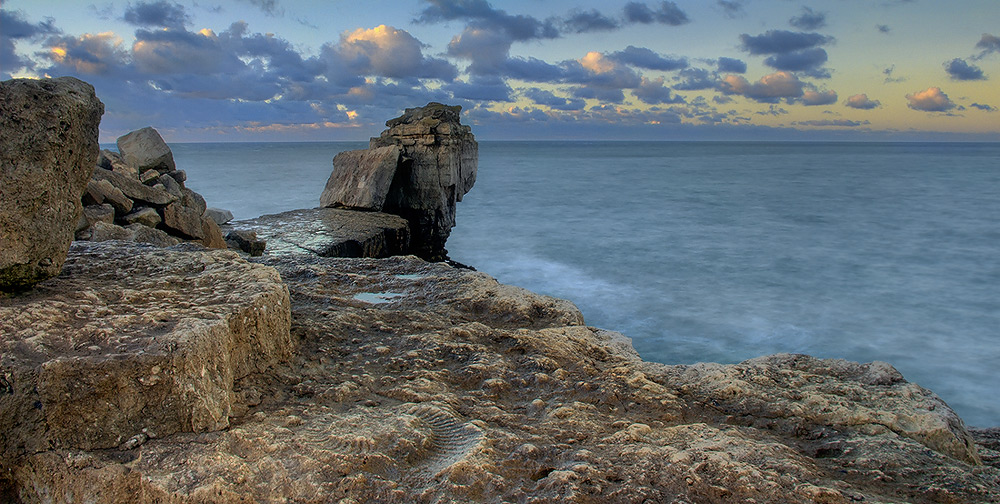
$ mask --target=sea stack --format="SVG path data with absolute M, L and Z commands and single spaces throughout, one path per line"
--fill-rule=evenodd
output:
M 66 259 L 77 222 L 82 212 L 81 197 L 86 189 L 99 154 L 98 132 L 105 105 L 96 97 L 94 87 L 71 76 L 52 79 L 14 79 L 0 83 L 0 233 L 0 291 L 23 291 L 41 281 L 59 274 Z
M 460 124 L 461 106 L 449 106 L 432 102 L 423 107 L 406 109 L 404 115 L 386 122 L 387 130 L 371 140 L 368 150 L 342 152 L 333 159 L 334 168 L 321 197 L 321 206 L 385 212 L 405 217 L 410 226 L 412 253 L 430 261 L 447 260 L 446 241 L 456 223 L 456 204 L 474 186 L 478 165 L 478 146 L 470 127 Z

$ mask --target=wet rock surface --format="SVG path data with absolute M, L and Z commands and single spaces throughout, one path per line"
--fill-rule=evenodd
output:
M 500 284 L 486 275 L 409 257 L 382 259 L 339 259 L 299 254 L 254 259 L 279 270 L 291 293 L 292 335 L 298 349 L 287 363 L 235 382 L 234 394 L 244 406 L 232 408 L 227 430 L 180 433 L 101 451 L 65 449 L 39 451 L 12 471 L 23 501 L 36 502 L 51 494 L 98 502 L 360 502 L 793 502 L 1000 502 L 1000 468 L 976 464 L 969 434 L 950 410 L 931 393 L 905 381 L 891 366 L 781 355 L 730 365 L 668 366 L 642 362 L 623 335 L 585 326 L 573 304 Z M 978 438 L 991 443 L 989 432 Z
M 104 107 L 91 85 L 70 76 L 54 79 L 14 79 L 0 82 L 0 190 L 0 293 L 25 290 L 40 281 L 58 275 L 63 264 L 82 210 L 81 200 L 99 153 L 98 130 Z

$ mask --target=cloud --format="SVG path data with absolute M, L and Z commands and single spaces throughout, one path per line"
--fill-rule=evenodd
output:
M 511 96 L 512 90 L 504 80 L 495 78 L 478 79 L 474 79 L 468 83 L 456 81 L 446 85 L 444 89 L 452 94 L 454 98 L 477 101 L 511 101 Z
M 1000 52 L 1000 37 L 993 35 L 984 33 L 979 41 L 975 46 L 975 47 L 983 50 L 975 59 L 981 59 L 988 55 L 988 54 Z
M 545 106 L 555 110 L 570 111 L 576 111 L 583 110 L 586 104 L 584 99 L 559 97 L 550 91 L 544 90 L 537 88 L 531 88 L 524 91 L 523 95 L 539 105 Z
M 885 34 L 889 34 L 891 32 L 891 28 L 887 25 L 883 24 L 878 24 L 880 25 L 876 25 L 876 29 L 881 33 Z
M 872 100 L 865 94 L 857 94 L 849 97 L 845 103 L 847 107 L 863 110 L 869 110 L 877 108 L 881 106 L 881 103 L 877 100 Z
M 938 87 L 931 87 L 926 90 L 906 95 L 908 102 L 908 107 L 915 110 L 930 112 L 945 112 L 958 106 Z
M 792 124 L 803 126 L 822 127 L 857 127 L 870 125 L 870 121 L 867 120 L 863 121 L 859 121 L 839 119 L 836 120 L 827 119 L 823 120 L 817 120 L 797 121 Z
M 468 71 L 473 74 L 484 75 L 495 75 L 503 72 L 509 56 L 509 51 L 512 41 L 508 34 L 501 31 L 467 26 L 462 33 L 454 37 L 448 45 L 448 54 L 454 57 L 471 61 Z
M 807 71 L 815 69 L 827 62 L 828 56 L 826 51 L 823 48 L 817 47 L 812 48 L 775 54 L 766 58 L 763 62 L 767 65 L 778 70 L 799 71 Z
M 17 54 L 15 40 L 23 40 L 36 41 L 48 36 L 58 34 L 62 32 L 54 26 L 53 18 L 48 18 L 43 22 L 33 24 L 26 20 L 22 12 L 4 10 L 0 9 L 0 61 L 0 79 L 8 79 L 14 73 L 22 69 L 33 70 L 37 64 L 29 58 L 23 58 Z
M 903 82 L 907 80 L 906 77 L 893 77 L 895 69 L 895 65 L 891 65 L 885 68 L 882 72 L 885 76 L 884 83 Z
M 759 81 L 751 83 L 742 76 L 728 75 L 719 83 L 718 88 L 722 93 L 732 95 L 740 95 L 764 103 L 777 103 L 782 99 L 791 100 L 804 96 L 804 84 L 794 75 L 784 70 L 762 77 Z
M 132 56 L 136 67 L 141 73 L 154 75 L 173 74 L 193 74 L 232 73 L 236 72 L 244 66 L 237 56 L 222 46 L 217 35 L 209 29 L 198 32 L 189 32 L 185 30 L 158 30 L 152 31 L 139 29 L 135 33 L 135 41 L 132 48 Z
M 832 42 L 833 38 L 816 33 L 794 32 L 783 30 L 770 30 L 761 35 L 753 36 L 746 34 L 740 34 L 741 45 L 743 49 L 753 55 L 782 54 L 805 50 Z
M 631 45 L 622 50 L 611 54 L 610 57 L 622 63 L 636 67 L 653 70 L 670 71 L 682 69 L 687 67 L 689 62 L 684 58 L 666 58 L 647 48 L 639 48 Z
M 159 0 L 154 2 L 139 2 L 134 5 L 130 3 L 124 12 L 123 21 L 136 26 L 143 26 L 177 28 L 183 27 L 189 23 L 190 19 L 182 5 L 164 0 Z
M 267 15 L 273 17 L 278 17 L 284 15 L 284 10 L 280 8 L 278 0 L 238 0 L 255 6 Z
M 717 4 L 722 8 L 725 15 L 730 18 L 735 18 L 743 14 L 743 7 L 742 0 L 717 0 Z
M 674 85 L 674 89 L 687 91 L 700 90 L 715 88 L 719 82 L 719 77 L 706 69 L 694 68 L 689 68 L 679 72 L 678 76 L 674 79 L 679 81 Z
M 952 60 L 944 63 L 945 70 L 953 80 L 988 80 L 980 67 L 970 64 L 960 58 L 956 58 Z
M 826 14 L 822 12 L 817 12 L 808 7 L 803 7 L 801 14 L 790 19 L 789 22 L 791 26 L 804 30 L 815 30 L 824 27 L 826 24 Z
M 803 92 L 802 99 L 803 104 L 807 106 L 812 106 L 827 105 L 835 103 L 838 99 L 837 92 L 830 90 L 825 91 L 807 90 Z
M 633 95 L 641 101 L 645 103 L 653 105 L 662 104 L 676 104 L 685 102 L 684 98 L 676 95 L 672 95 L 670 88 L 665 85 L 664 77 L 659 77 L 655 79 L 648 79 L 642 76 L 640 86 L 632 90 Z
M 747 65 L 744 61 L 737 59 L 725 57 L 720 57 L 717 62 L 718 70 L 719 72 L 734 73 L 745 73 L 747 69 Z
M 43 45 L 49 50 L 42 55 L 63 71 L 91 75 L 103 74 L 117 72 L 120 67 L 124 66 L 127 55 L 122 46 L 123 40 L 110 32 L 98 34 L 86 34 L 79 37 L 64 36 L 50 37 Z
M 583 33 L 595 31 L 607 31 L 614 30 L 620 27 L 619 23 L 595 10 L 592 9 L 587 11 L 577 10 L 570 13 L 569 17 L 563 21 L 565 31 L 573 33 Z
M 690 20 L 685 12 L 679 8 L 675 2 L 667 1 L 663 1 L 655 11 L 647 6 L 645 3 L 635 2 L 630 2 L 625 5 L 624 10 L 624 15 L 627 22 L 634 23 L 650 24 L 656 22 L 673 26 L 679 26 L 690 22 Z
M 428 57 L 422 54 L 422 43 L 405 30 L 383 25 L 368 29 L 360 28 L 343 34 L 336 48 L 336 52 L 344 59 L 348 67 L 363 75 L 375 75 L 392 78 L 425 78 L 451 80 L 457 75 L 457 69 L 446 60 Z
M 599 52 L 591 51 L 582 58 L 573 62 L 565 62 L 567 70 L 566 77 L 568 81 L 609 89 L 635 88 L 641 83 L 640 76 L 634 71 L 618 61 Z
M 510 15 L 506 11 L 494 8 L 487 0 L 426 0 L 430 5 L 424 9 L 415 20 L 420 23 L 430 23 L 453 20 L 463 20 L 473 22 L 475 27 L 485 29 L 501 30 L 514 40 L 521 41 L 536 39 L 549 39 L 559 37 L 559 32 L 552 20 L 542 21 L 530 16 L 520 15 Z
M 998 108 L 987 104 L 973 103 L 970 106 L 977 109 L 988 112 L 994 112 L 998 111 Z
M 624 94 L 622 90 L 617 88 L 604 88 L 588 86 L 571 87 L 570 92 L 575 98 L 584 99 L 595 99 L 601 102 L 608 103 L 621 104 L 624 100 Z

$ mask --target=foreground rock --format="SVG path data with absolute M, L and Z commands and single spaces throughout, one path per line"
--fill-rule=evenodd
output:
M 278 256 L 302 254 L 313 254 L 325 257 L 368 257 L 381 258 L 408 253 L 410 243 L 409 229 L 406 221 L 395 215 L 373 212 L 363 212 L 329 208 L 315 208 L 289 211 L 231 223 L 226 227 L 255 233 L 255 239 L 266 242 L 268 253 Z M 253 255 L 252 243 L 239 248 Z
M 334 159 L 334 169 L 321 196 L 321 206 L 370 210 L 400 215 L 408 220 L 412 236 L 412 253 L 431 261 L 447 260 L 446 240 L 455 224 L 456 203 L 474 186 L 478 165 L 478 145 L 469 127 L 460 124 L 460 107 L 431 103 L 424 107 L 407 109 L 403 115 L 387 122 L 388 128 L 379 137 L 371 139 L 369 149 L 338 154 Z
M 230 417 L 241 415 L 258 400 L 235 391 L 235 384 L 288 358 L 292 350 L 288 292 L 274 268 L 246 263 L 234 252 L 176 248 L 163 249 L 123 242 L 74 243 L 61 275 L 38 285 L 31 293 L 3 301 L 0 310 L 0 481 L 19 469 L 26 457 L 50 450 L 98 450 L 134 447 L 147 439 L 179 433 L 217 431 L 230 425 Z M 24 495 L 29 503 L 41 497 Z
M 696 503 L 1000 502 L 1000 469 L 976 464 L 976 451 L 960 421 L 934 394 L 904 381 L 892 367 L 785 355 L 728 365 L 667 366 L 641 362 L 622 335 L 583 326 L 581 314 L 569 303 L 500 284 L 485 275 L 406 257 L 383 259 L 333 259 L 297 254 L 261 258 L 262 263 L 278 268 L 292 293 L 292 335 L 299 345 L 295 358 L 270 373 L 254 374 L 236 382 L 235 396 L 255 399 L 246 413 L 234 408 L 228 430 L 208 433 L 181 433 L 114 450 L 56 449 L 36 452 L 11 472 L 22 501 L 35 503 L 55 494 L 74 501 L 203 503 L 268 502 L 688 502 Z
M 98 128 L 104 108 L 91 85 L 71 77 L 53 79 L 17 79 L 0 82 L 0 208 L 0 292 L 26 289 L 38 282 L 59 274 L 69 248 L 77 222 L 82 212 L 81 199 L 98 157 Z

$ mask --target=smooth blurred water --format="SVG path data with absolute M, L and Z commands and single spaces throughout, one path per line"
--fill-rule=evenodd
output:
M 481 142 L 478 181 L 458 209 L 458 223 L 447 245 L 452 258 L 494 275 L 501 281 L 574 301 L 582 309 L 588 324 L 625 332 L 645 359 L 667 363 L 734 362 L 774 352 L 795 352 L 860 361 L 887 360 L 906 377 L 938 393 L 971 425 L 1000 425 L 1000 339 L 1000 144 L 750 143 L 653 142 Z M 316 205 L 338 151 L 365 147 L 364 143 L 311 143 L 303 144 L 172 144 L 178 167 L 187 170 L 189 182 L 213 206 L 231 209 L 238 219 Z

